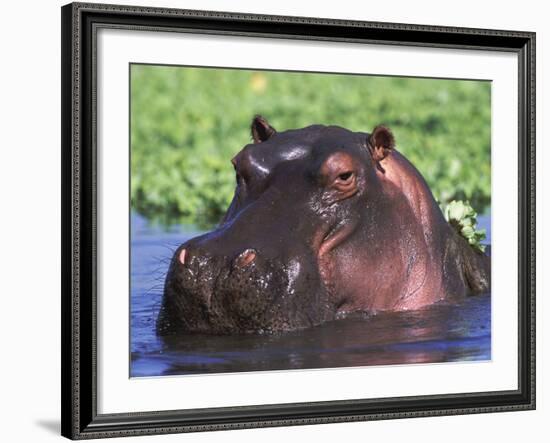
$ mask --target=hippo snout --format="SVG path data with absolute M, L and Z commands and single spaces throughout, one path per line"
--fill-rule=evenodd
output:
M 157 331 L 162 335 L 184 332 L 216 334 L 239 333 L 264 333 L 308 327 L 321 321 L 325 315 L 319 311 L 319 303 L 303 295 L 302 285 L 310 286 L 318 277 L 301 272 L 308 267 L 299 265 L 295 259 L 274 259 L 261 253 L 257 247 L 234 244 L 230 251 L 216 247 L 223 243 L 215 236 L 193 239 L 179 247 L 175 252 L 166 278 L 163 302 L 157 323 Z M 313 293 L 312 297 L 319 298 L 319 293 Z
M 238 254 L 234 261 L 234 265 L 238 267 L 245 267 L 254 261 L 258 252 L 252 248 L 246 248 L 242 253 Z M 186 247 L 181 246 L 176 254 L 178 260 L 182 266 L 184 266 L 189 263 L 191 257 Z
M 174 272 L 179 272 L 184 275 L 188 275 L 194 278 L 188 282 L 192 283 L 198 279 L 202 279 L 203 283 L 207 278 L 210 282 L 217 276 L 223 272 L 226 266 L 229 270 L 242 270 L 251 269 L 252 264 L 256 265 L 263 260 L 258 259 L 258 253 L 256 249 L 252 248 L 245 248 L 240 252 L 233 253 L 226 256 L 213 254 L 186 244 L 178 248 L 174 255 L 173 264 L 176 268 Z M 233 273 L 229 272 L 228 279 Z
M 265 312 L 273 303 L 273 297 L 266 294 L 266 288 L 281 285 L 274 280 L 281 280 L 277 273 L 260 255 L 256 249 L 244 247 L 231 254 L 215 254 L 191 243 L 183 245 L 176 250 L 166 279 L 164 303 L 156 326 L 160 333 L 175 330 L 190 332 L 225 333 L 232 331 L 251 332 L 260 332 L 269 327 Z

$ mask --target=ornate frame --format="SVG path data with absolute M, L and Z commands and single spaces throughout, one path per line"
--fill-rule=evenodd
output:
M 62 129 L 62 435 L 76 439 L 323 423 L 535 409 L 535 33 L 525 32 L 294 17 L 78 3 L 72 3 L 62 7 Z M 519 62 L 519 147 L 519 200 L 518 204 L 519 222 L 519 377 L 517 390 L 476 393 L 271 405 L 162 411 L 97 415 L 96 358 L 96 167 L 95 114 L 96 95 L 95 50 L 96 31 L 100 27 L 180 32 L 194 32 L 299 39 L 421 46 L 513 52 L 517 54 Z

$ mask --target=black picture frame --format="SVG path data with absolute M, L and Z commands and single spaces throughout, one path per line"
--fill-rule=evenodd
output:
M 526 32 L 292 17 L 80 3 L 71 3 L 61 9 L 62 87 L 62 331 L 62 435 L 72 439 L 92 438 L 338 422 L 535 409 L 535 33 Z M 518 319 L 519 361 L 517 390 L 376 399 L 362 399 L 290 404 L 159 411 L 138 413 L 97 414 L 96 336 L 97 332 L 96 291 L 96 219 L 97 215 L 96 196 L 97 171 L 95 137 L 95 41 L 97 28 L 144 29 L 148 31 L 197 32 L 249 36 L 467 49 L 511 52 L 518 56 L 519 140 L 518 148 L 519 170 L 519 188 L 518 214 L 519 218 Z

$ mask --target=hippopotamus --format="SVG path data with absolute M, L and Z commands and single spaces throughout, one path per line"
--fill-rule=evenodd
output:
M 414 310 L 442 301 L 452 302 L 473 294 L 487 292 L 490 288 L 490 257 L 470 246 L 445 219 L 426 182 L 418 170 L 396 149 L 394 136 L 388 127 L 379 124 L 370 132 L 354 132 L 339 126 L 314 125 L 278 132 L 263 116 L 255 116 L 251 125 L 252 140 L 231 159 L 236 178 L 234 196 L 221 222 L 212 231 L 189 240 L 176 249 L 168 270 L 156 328 L 159 335 L 190 333 L 225 334 L 272 333 L 312 327 L 356 313 L 375 314 L 382 311 Z

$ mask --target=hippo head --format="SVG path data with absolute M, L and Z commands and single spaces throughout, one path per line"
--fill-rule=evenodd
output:
M 376 169 L 381 167 L 378 162 L 390 152 L 394 144 L 392 133 L 382 126 L 376 127 L 371 134 L 350 131 L 340 127 L 315 125 L 300 129 L 277 132 L 261 115 L 252 119 L 252 143 L 247 145 L 231 160 L 236 176 L 236 187 L 233 199 L 220 225 L 213 231 L 187 241 L 176 250 L 167 275 L 162 305 L 157 322 L 157 332 L 162 335 L 176 332 L 227 333 L 256 333 L 293 330 L 313 326 L 334 318 L 339 308 L 331 283 L 326 277 L 330 253 L 348 238 L 359 224 L 379 186 Z

